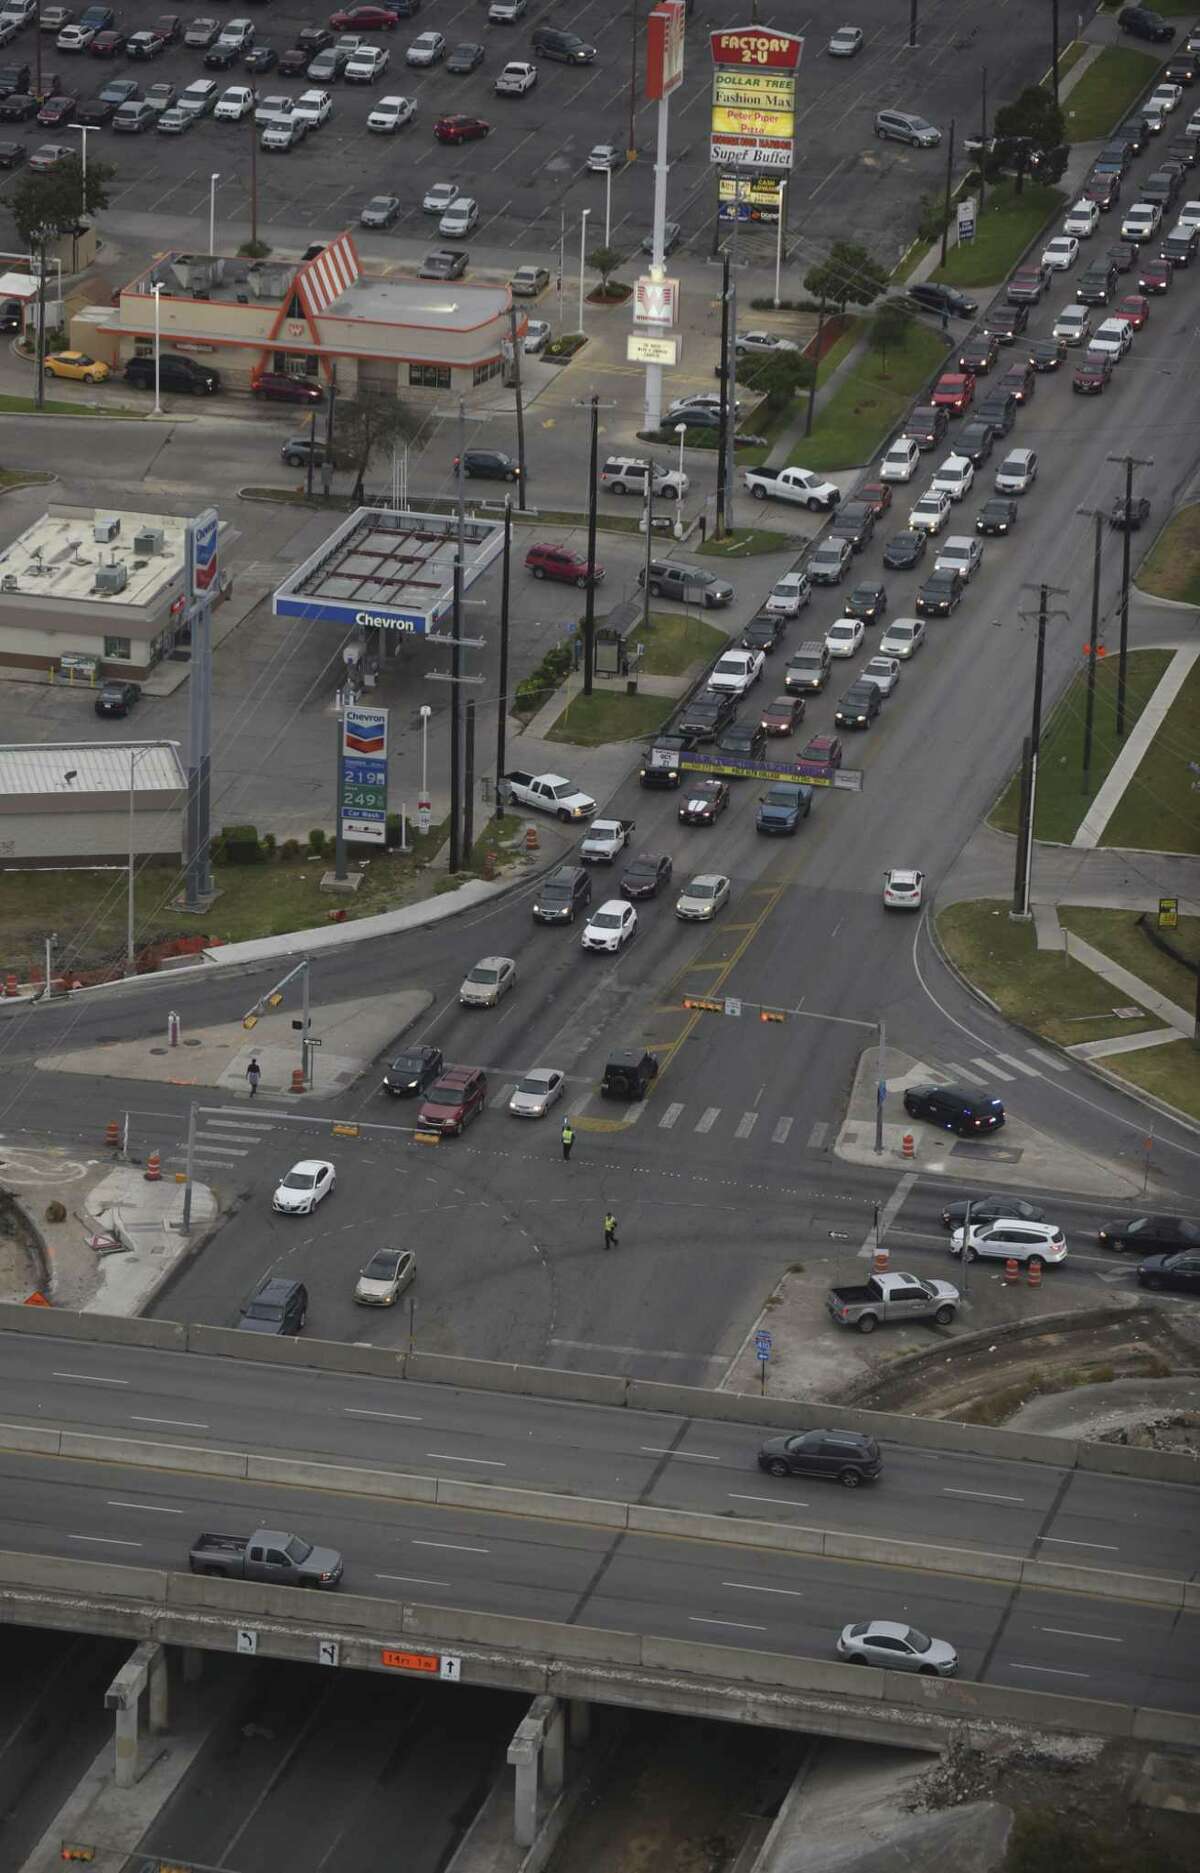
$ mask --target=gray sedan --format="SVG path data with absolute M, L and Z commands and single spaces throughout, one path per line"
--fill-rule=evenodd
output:
M 931 1676 L 952 1676 L 958 1671 L 958 1654 L 946 1641 L 931 1638 L 915 1628 L 883 1620 L 868 1620 L 844 1627 L 837 1643 L 838 1656 L 849 1663 L 872 1664 L 884 1669 L 903 1670 Z
M 561 1098 L 565 1087 L 564 1073 L 556 1069 L 537 1068 L 532 1070 L 519 1081 L 509 1100 L 509 1112 L 514 1116 L 537 1119 L 543 1117 L 551 1106 Z
M 370 228 L 387 228 L 393 225 L 401 212 L 402 204 L 399 198 L 394 195 L 380 195 L 370 199 L 360 212 L 360 225 Z

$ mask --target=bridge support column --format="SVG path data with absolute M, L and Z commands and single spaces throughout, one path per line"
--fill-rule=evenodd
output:
M 548 1795 L 555 1796 L 561 1792 L 564 1782 L 566 1724 L 563 1703 L 557 1699 L 546 1699 L 554 1706 L 547 1719 L 542 1750 L 542 1763 L 544 1786 Z
M 190 1684 L 198 1682 L 203 1674 L 205 1654 L 200 1647 L 182 1647 L 182 1670 L 184 1683 Z
M 168 1729 L 169 1694 L 168 1656 L 165 1647 L 160 1644 L 154 1647 L 154 1655 L 149 1664 L 148 1705 L 149 1725 L 151 1733 L 162 1734 Z
M 570 1699 L 567 1705 L 568 1727 L 568 1740 L 571 1748 L 580 1748 L 586 1745 L 590 1738 L 591 1730 L 591 1707 L 587 1701 L 579 1699 Z
M 539 1817 L 539 1772 L 544 1773 L 547 1794 L 557 1795 L 563 1786 L 565 1747 L 564 1707 L 559 1699 L 544 1694 L 535 1699 L 509 1745 L 506 1761 L 515 1768 L 514 1815 L 514 1841 L 520 1847 L 532 1846 L 537 1836 Z
M 165 1729 L 167 1716 L 166 1659 L 162 1645 L 148 1641 L 138 1645 L 127 1663 L 116 1676 L 105 1695 L 105 1706 L 115 1712 L 115 1778 L 117 1787 L 132 1788 L 139 1779 L 139 1711 L 142 1694 L 149 1688 L 149 1713 L 151 1729 Z

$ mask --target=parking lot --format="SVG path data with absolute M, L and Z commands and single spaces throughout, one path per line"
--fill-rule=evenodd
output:
M 390 239 L 435 231 L 419 203 L 431 181 L 452 180 L 480 202 L 481 218 L 470 245 L 502 262 L 505 253 L 554 260 L 564 226 L 568 254 L 577 253 L 580 210 L 590 208 L 589 247 L 604 236 L 605 180 L 585 168 L 588 150 L 599 141 L 627 145 L 631 52 L 628 9 L 607 0 L 551 5 L 535 0 L 515 25 L 489 25 L 485 0 L 426 0 L 419 15 L 391 32 L 363 34 L 390 53 L 390 66 L 373 85 L 330 84 L 335 107 L 327 123 L 288 153 L 256 152 L 259 227 L 276 224 L 330 234 L 355 221 L 363 204 L 375 193 L 396 193 L 405 207 L 390 231 L 371 238 L 383 252 Z M 890 257 L 908 244 L 921 190 L 941 186 L 942 156 L 874 141 L 872 113 L 884 103 L 919 109 L 944 126 L 954 114 L 975 124 L 980 68 L 987 65 L 989 94 L 1000 100 L 1040 74 L 1047 62 L 1046 29 L 1036 0 L 959 7 L 937 0 L 922 6 L 919 48 L 907 48 L 907 20 L 883 0 L 867 0 L 856 15 L 867 34 L 863 52 L 849 61 L 824 56 L 828 24 L 800 8 L 782 24 L 810 38 L 801 70 L 797 157 L 788 243 L 805 264 L 842 232 L 852 202 L 856 236 Z M 248 221 L 251 122 L 214 122 L 210 115 L 182 136 L 116 136 L 107 128 L 89 136 L 89 157 L 117 163 L 112 208 L 161 218 L 166 244 L 172 218 L 208 218 L 211 176 L 216 173 L 216 229 Z M 744 23 L 745 0 L 699 0 L 689 24 L 684 83 L 672 103 L 669 216 L 682 224 L 681 246 L 699 254 L 711 247 L 715 187 L 708 160 L 709 30 Z M 242 65 L 206 73 L 203 51 L 176 45 L 151 62 L 99 59 L 56 51 L 53 35 L 42 34 L 42 64 L 84 102 L 116 76 L 185 86 L 199 77 L 297 96 L 308 81 L 267 72 L 248 78 Z M 611 242 L 629 252 L 648 230 L 655 107 L 642 104 L 635 117 L 639 159 L 612 176 Z M 530 30 L 544 22 L 575 31 L 598 47 L 595 62 L 577 67 L 540 60 L 538 85 L 523 97 L 496 97 L 494 79 L 506 61 L 530 57 Z M 404 52 L 420 30 L 442 31 L 450 47 L 467 38 L 485 45 L 485 62 L 469 76 L 408 68 Z M 258 43 L 285 52 L 305 25 L 324 24 L 328 15 L 284 2 L 250 9 Z M 494 126 L 487 140 L 446 149 L 433 140 L 433 123 L 445 112 L 478 114 Z M 394 135 L 368 134 L 365 119 L 379 97 L 397 93 L 416 99 L 417 117 Z M 4 136 L 33 149 L 46 140 L 76 141 L 76 134 L 31 122 L 0 126 Z M 156 0 L 137 0 L 118 9 L 118 26 L 127 33 L 149 26 L 160 17 Z M 4 50 L 12 60 L 34 64 L 35 33 L 28 27 Z

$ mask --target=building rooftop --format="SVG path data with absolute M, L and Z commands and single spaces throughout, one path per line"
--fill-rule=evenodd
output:
M 436 515 L 364 507 L 355 511 L 275 592 L 275 614 L 424 631 L 446 616 L 452 602 L 454 561 L 457 553 L 458 525 L 456 514 Z M 463 525 L 463 587 L 466 591 L 503 549 L 503 525 L 499 520 L 467 516 Z
M 85 509 L 56 504 L 0 552 L 0 614 L 6 599 L 48 599 L 60 604 L 136 607 L 149 605 L 183 571 L 186 519 L 177 516 L 137 513 L 114 509 Z
M 508 286 L 502 286 L 392 278 L 383 279 L 360 277 L 324 308 L 322 317 L 348 317 L 362 320 L 467 332 L 507 314 L 510 302 Z
M 27 744 L 0 746 L 0 798 L 80 795 L 81 800 L 96 794 L 130 794 L 130 759 L 133 757 L 133 793 L 173 792 L 186 786 L 186 777 L 176 742 L 107 742 L 103 744 Z

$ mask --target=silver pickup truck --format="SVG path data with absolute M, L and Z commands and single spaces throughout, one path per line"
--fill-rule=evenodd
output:
M 866 1283 L 832 1288 L 827 1297 L 827 1311 L 841 1325 L 857 1327 L 860 1332 L 871 1332 L 882 1322 L 930 1318 L 940 1325 L 949 1324 L 955 1316 L 960 1300 L 958 1289 L 941 1280 L 926 1281 L 906 1273 L 872 1275 Z
M 202 1533 L 190 1551 L 189 1562 L 192 1573 L 303 1587 L 331 1589 L 338 1587 L 343 1573 L 343 1558 L 337 1550 L 315 1547 L 303 1539 L 279 1530 L 259 1529 L 247 1538 L 217 1533 Z

